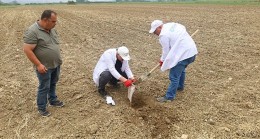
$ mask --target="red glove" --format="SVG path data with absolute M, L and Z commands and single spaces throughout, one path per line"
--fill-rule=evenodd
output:
M 159 62 L 160 66 L 162 66 L 163 62 L 160 60 Z
M 132 85 L 132 80 L 129 80 L 128 78 L 128 80 L 124 82 L 125 87 L 128 87 Z

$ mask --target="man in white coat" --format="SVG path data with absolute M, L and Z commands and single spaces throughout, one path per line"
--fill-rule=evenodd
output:
M 93 75 L 93 79 L 95 83 L 98 87 L 98 91 L 101 96 L 108 100 L 107 96 L 108 97 L 110 97 L 108 93 L 105 89 L 105 84 L 109 83 L 114 86 L 116 86 L 118 81 L 119 81 L 123 82 L 125 87 L 128 87 L 132 85 L 132 84 L 135 80 L 132 72 L 129 66 L 128 62 L 130 59 L 129 51 L 127 47 L 123 46 L 120 46 L 122 47 L 109 49 L 104 52 L 100 58 L 94 70 Z
M 164 24 L 161 20 L 154 20 L 151 24 L 151 28 L 149 32 L 149 33 L 153 33 L 158 36 L 159 36 L 159 41 L 161 45 L 162 49 L 162 54 L 160 59 L 161 71 L 165 71 L 169 69 L 170 71 L 169 75 L 170 83 L 167 90 L 165 95 L 161 97 L 157 98 L 157 101 L 162 102 L 172 101 L 176 96 L 176 92 L 177 90 L 181 90 L 181 92 L 184 88 L 185 74 L 186 74 L 185 70 L 188 65 L 195 61 L 196 54 L 198 53 L 195 43 L 191 37 L 187 32 L 185 26 L 182 25 L 174 22 Z

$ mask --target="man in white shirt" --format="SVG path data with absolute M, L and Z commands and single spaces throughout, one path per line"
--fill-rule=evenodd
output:
M 184 88 L 185 74 L 186 74 L 185 70 L 187 66 L 193 62 L 194 62 L 196 55 L 198 52 L 195 43 L 191 37 L 187 32 L 185 26 L 182 25 L 174 22 L 164 24 L 161 20 L 154 20 L 151 24 L 151 28 L 149 32 L 159 36 L 159 40 L 162 48 L 162 54 L 160 60 L 160 64 L 162 72 L 163 71 L 170 70 L 169 77 L 170 81 L 171 81 L 169 85 L 166 93 L 164 96 L 157 98 L 157 101 L 162 102 L 172 101 L 176 96 L 176 92 L 177 90 L 181 90 L 181 92 Z
M 108 92 L 105 90 L 105 86 L 108 82 L 109 83 L 113 85 L 116 86 L 118 81 L 119 81 L 123 82 L 125 87 L 128 87 L 132 85 L 132 84 L 135 80 L 132 72 L 129 66 L 128 61 L 130 60 L 129 51 L 127 47 L 123 46 L 120 46 L 122 47 L 109 49 L 104 52 L 100 58 L 94 70 L 93 75 L 93 79 L 95 83 L 98 87 L 98 91 L 101 96 L 105 98 L 108 96 Z

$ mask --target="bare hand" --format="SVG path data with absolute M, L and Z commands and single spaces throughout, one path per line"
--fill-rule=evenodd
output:
M 47 72 L 47 68 L 43 65 L 41 64 L 37 66 L 37 68 L 38 72 L 42 74 Z

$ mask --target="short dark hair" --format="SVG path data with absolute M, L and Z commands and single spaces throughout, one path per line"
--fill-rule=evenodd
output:
M 51 18 L 51 14 L 54 13 L 56 16 L 57 14 L 57 13 L 51 10 L 45 10 L 42 14 L 41 16 L 41 20 L 45 18 L 50 19 Z

